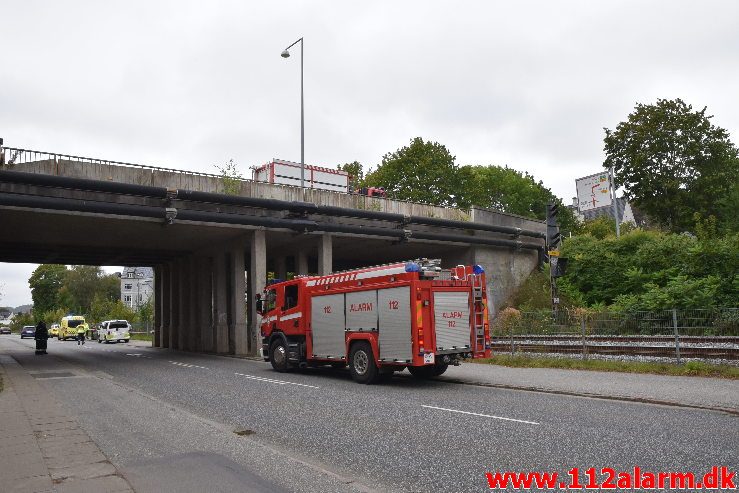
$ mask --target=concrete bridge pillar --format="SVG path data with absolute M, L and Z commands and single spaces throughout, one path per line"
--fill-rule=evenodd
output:
M 168 291 L 169 297 L 169 320 L 168 349 L 178 349 L 178 333 L 180 329 L 180 318 L 179 309 L 180 301 L 178 288 L 181 279 L 179 266 L 179 262 L 176 260 L 169 264 L 169 287 Z
M 189 286 L 191 282 L 189 272 L 189 261 L 188 257 L 184 257 L 177 260 L 177 269 L 179 273 L 178 285 L 176 287 L 179 299 L 178 314 L 177 350 L 187 350 L 187 337 L 191 323 L 189 315 Z
M 153 294 L 154 300 L 154 324 L 153 329 L 154 329 L 152 341 L 152 347 L 161 347 L 162 341 L 162 301 L 161 290 L 163 270 L 163 265 L 157 265 L 154 269 L 154 290 Z
M 303 248 L 297 252 L 295 256 L 296 270 L 298 275 L 306 275 L 309 273 L 308 258 L 307 252 Z
M 329 275 L 332 271 L 332 236 L 327 233 L 323 233 L 320 238 L 318 248 L 318 275 Z
M 471 247 L 469 263 L 482 265 L 486 272 L 489 314 L 491 319 L 498 314 L 499 309 L 537 267 L 538 263 L 538 253 L 534 250 L 516 250 L 505 247 Z
M 248 280 L 249 288 L 248 293 L 249 321 L 248 354 L 252 355 L 256 355 L 260 344 L 259 335 L 260 331 L 259 327 L 261 316 L 257 314 L 255 300 L 256 294 L 261 294 L 265 288 L 267 275 L 266 268 L 266 244 L 265 231 L 261 230 L 255 230 L 251 238 L 250 251 L 250 269 L 248 275 Z M 306 272 L 307 270 L 307 259 L 306 261 Z
M 162 281 L 157 289 L 160 295 L 161 300 L 160 304 L 161 308 L 161 322 L 160 347 L 165 348 L 170 348 L 171 314 L 171 263 L 166 263 L 161 266 L 162 272 Z
M 188 331 L 186 339 L 186 349 L 190 351 L 200 351 L 200 325 L 199 327 L 200 318 L 199 313 L 202 309 L 198 295 L 198 286 L 203 281 L 199 278 L 198 263 L 198 259 L 195 255 L 191 255 L 188 259 L 187 263 L 187 267 L 189 278 L 188 288 L 189 288 L 188 298 L 189 304 L 188 316 L 189 324 L 187 325 Z
M 285 255 L 276 257 L 275 261 L 276 277 L 279 279 L 284 281 L 287 280 L 287 257 Z
M 195 350 L 211 352 L 215 351 L 214 342 L 214 336 L 212 294 L 212 259 L 209 257 L 199 257 L 197 262 L 198 278 L 198 294 L 197 294 L 199 305 L 198 312 L 198 318 L 200 338 L 199 345 Z
M 215 342 L 215 349 L 218 354 L 226 354 L 229 352 L 228 327 L 228 310 L 227 295 L 228 291 L 227 266 L 227 257 L 225 251 L 221 250 L 215 253 L 213 257 L 213 318 Z
M 231 259 L 231 268 L 229 274 L 230 281 L 229 306 L 229 338 L 230 342 L 229 347 L 231 354 L 244 355 L 248 354 L 248 333 L 246 319 L 246 304 L 245 299 L 246 291 L 245 268 L 245 245 L 242 241 L 238 241 L 230 250 L 229 255 Z M 264 233 L 262 230 L 262 237 Z

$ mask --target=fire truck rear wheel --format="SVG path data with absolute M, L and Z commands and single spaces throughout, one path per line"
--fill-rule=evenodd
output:
M 269 355 L 271 364 L 274 369 L 279 372 L 286 372 L 289 368 L 287 353 L 287 349 L 283 340 L 279 338 L 270 343 Z
M 369 384 L 375 383 L 378 379 L 379 373 L 370 344 L 366 342 L 357 342 L 352 347 L 350 353 L 349 366 L 351 375 L 353 380 L 358 383 Z
M 437 363 L 433 368 L 432 372 L 433 376 L 439 376 L 446 372 L 446 369 L 447 371 L 449 365 L 444 363 Z

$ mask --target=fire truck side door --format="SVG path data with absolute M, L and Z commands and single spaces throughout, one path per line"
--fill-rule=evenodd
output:
M 278 302 L 281 309 L 279 318 L 277 325 L 280 330 L 286 333 L 294 333 L 297 329 L 302 316 L 301 307 L 299 301 L 299 281 L 294 283 L 282 286 L 278 295 Z

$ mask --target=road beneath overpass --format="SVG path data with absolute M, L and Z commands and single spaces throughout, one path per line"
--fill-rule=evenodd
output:
M 485 471 L 558 471 L 564 475 L 570 468 L 609 467 L 630 472 L 636 464 L 644 470 L 704 472 L 716 464 L 737 469 L 739 434 L 735 416 L 713 411 L 464 385 L 445 381 L 420 382 L 404 374 L 382 385 L 364 386 L 353 383 L 347 372 L 324 369 L 278 374 L 261 361 L 126 345 L 87 344 L 79 348 L 75 343 L 50 341 L 49 357 L 32 356 L 31 342 L 0 335 L 0 351 L 11 355 L 27 370 L 37 374 L 67 372 L 72 376 L 37 379 L 79 419 L 81 425 L 138 491 L 222 491 L 221 486 L 241 491 L 486 491 Z M 197 474 L 187 468 L 197 463 Z

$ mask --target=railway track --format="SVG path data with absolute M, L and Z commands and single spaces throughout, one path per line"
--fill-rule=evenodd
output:
M 587 335 L 587 340 L 594 342 L 625 343 L 661 342 L 674 344 L 675 335 L 628 335 L 624 336 L 604 335 Z M 739 344 L 739 336 L 699 336 L 679 335 L 679 343 L 706 344 Z M 514 341 L 524 341 L 528 340 L 545 341 L 569 341 L 582 338 L 581 334 L 577 333 L 564 333 L 560 334 L 554 334 L 538 335 L 534 334 L 514 335 L 513 337 Z M 510 336 L 493 336 L 494 341 L 510 341 Z
M 611 344 L 595 343 L 590 338 L 585 344 L 579 343 L 552 343 L 548 341 L 536 342 L 517 342 L 514 336 L 515 352 L 534 353 L 588 354 L 608 355 L 617 356 L 619 355 L 676 358 L 675 346 L 659 345 L 631 344 L 610 340 Z M 688 359 L 695 358 L 734 360 L 739 360 L 739 347 L 703 346 L 684 345 L 680 344 L 680 357 Z M 493 352 L 507 353 L 511 351 L 510 339 L 493 340 L 492 347 Z M 647 342 L 640 339 L 638 342 Z M 526 340 L 530 341 L 531 337 Z M 574 338 L 570 337 L 570 341 Z

